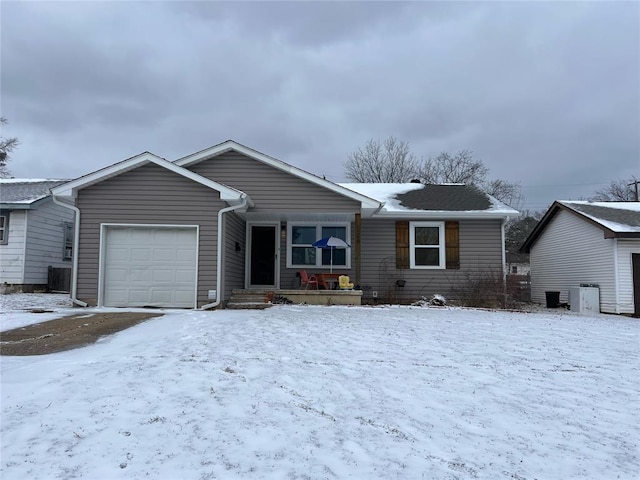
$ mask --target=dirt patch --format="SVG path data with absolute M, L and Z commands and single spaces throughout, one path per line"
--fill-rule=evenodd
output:
M 96 342 L 100 337 L 118 332 L 154 317 L 162 316 L 162 313 L 149 313 L 118 312 L 114 313 L 80 313 L 49 321 L 18 328 L 0 333 L 0 355 L 20 356 L 33 355 L 40 355 L 59 352 L 85 346 Z

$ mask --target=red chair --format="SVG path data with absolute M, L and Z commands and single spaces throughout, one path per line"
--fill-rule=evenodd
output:
M 318 281 L 315 275 L 308 275 L 306 271 L 302 270 L 298 273 L 300 273 L 300 277 L 301 281 L 300 289 L 305 288 L 303 289 L 308 289 L 310 285 L 311 286 L 315 285 L 315 289 L 318 289 Z

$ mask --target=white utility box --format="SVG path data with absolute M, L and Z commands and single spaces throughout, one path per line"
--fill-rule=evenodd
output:
M 569 302 L 571 311 L 575 311 L 581 313 L 600 313 L 599 292 L 599 286 L 588 286 L 582 285 L 578 287 L 571 287 L 569 290 Z

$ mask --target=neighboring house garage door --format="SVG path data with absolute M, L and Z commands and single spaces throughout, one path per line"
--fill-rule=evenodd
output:
M 193 227 L 152 227 L 106 226 L 104 246 L 104 296 L 103 305 L 121 307 L 141 307 L 145 306 L 194 308 L 196 300 L 197 229 Z

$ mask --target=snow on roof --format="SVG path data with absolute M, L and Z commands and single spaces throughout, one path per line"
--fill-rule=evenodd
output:
M 492 216 L 499 216 L 518 215 L 517 211 L 483 192 L 475 187 L 457 183 L 426 185 L 419 183 L 341 183 L 342 186 L 384 203 L 380 214 L 397 215 L 402 214 L 409 215 L 453 213 L 476 215 L 488 214 Z
M 400 205 L 400 201 L 396 199 L 396 195 L 406 193 L 415 190 L 421 189 L 424 185 L 416 183 L 340 183 L 339 185 L 376 200 L 384 204 L 383 210 L 390 212 L 393 211 L 402 211 L 407 209 Z
M 50 189 L 69 180 L 63 179 L 39 179 L 17 178 L 0 179 L 0 203 L 6 205 L 26 205 L 31 204 L 50 195 Z
M 621 233 L 626 232 L 640 233 L 640 202 L 599 202 L 577 201 L 558 201 L 558 202 L 592 220 L 612 231 Z

